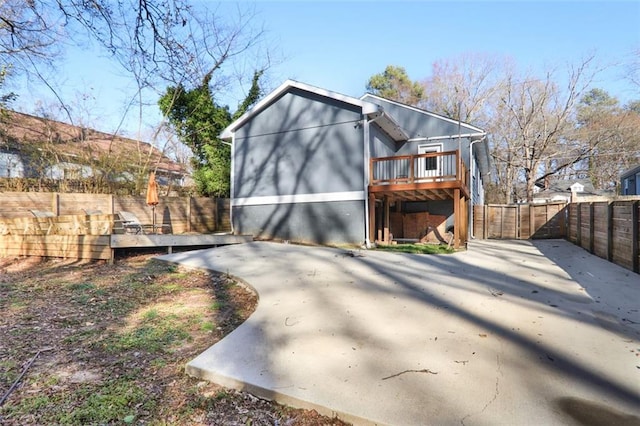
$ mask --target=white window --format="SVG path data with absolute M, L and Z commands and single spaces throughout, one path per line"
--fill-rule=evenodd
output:
M 420 158 L 417 165 L 416 176 L 418 178 L 431 178 L 441 176 L 442 162 L 442 156 L 435 156 L 433 157 Z M 437 153 L 442 152 L 442 144 L 434 144 L 430 145 L 418 145 L 418 154 Z

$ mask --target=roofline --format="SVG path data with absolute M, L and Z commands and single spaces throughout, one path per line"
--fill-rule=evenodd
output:
M 231 139 L 233 133 L 255 115 L 260 112 L 282 95 L 292 88 L 296 88 L 311 93 L 324 97 L 333 99 L 362 108 L 362 115 L 368 115 L 373 114 L 378 112 L 382 109 L 379 105 L 356 98 L 289 79 L 262 99 L 253 107 L 225 128 L 220 135 L 221 139 L 227 140 Z
M 457 124 L 461 123 L 465 125 L 465 127 L 471 128 L 479 133 L 487 133 L 483 130 L 466 122 L 460 121 L 460 122 L 454 119 L 416 107 L 399 102 L 387 99 L 370 93 L 366 93 L 359 99 L 364 100 L 365 97 L 370 97 L 387 102 L 388 102 L 401 107 L 412 110 L 419 113 L 444 120 L 457 125 Z
M 640 172 L 640 165 L 639 165 L 627 170 L 620 175 L 620 178 L 621 180 L 626 178 L 639 172 Z

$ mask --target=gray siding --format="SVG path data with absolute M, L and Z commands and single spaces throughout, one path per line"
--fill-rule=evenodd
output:
M 382 157 L 387 157 L 396 155 L 396 147 L 395 142 L 374 123 L 374 124 L 370 126 L 370 137 L 371 141 L 370 148 L 370 154 L 371 158 Z
M 234 198 L 281 195 L 307 194 L 364 190 L 364 147 L 362 126 L 355 125 L 362 118 L 360 113 L 354 106 L 292 89 L 236 131 L 234 142 L 235 146 L 234 163 Z
M 458 123 L 443 116 L 433 115 L 414 110 L 409 107 L 402 106 L 377 98 L 366 96 L 362 99 L 382 106 L 384 110 L 392 116 L 412 138 L 453 135 L 459 133 Z M 460 130 L 461 134 L 476 133 L 477 129 L 466 126 L 465 123 L 461 123 Z
M 338 202 L 284 204 L 234 207 L 233 212 L 234 232 L 244 234 L 250 234 L 259 239 L 278 239 L 298 242 L 320 244 L 360 244 L 364 242 L 365 224 L 363 201 L 343 201 Z
M 454 151 L 458 150 L 458 139 L 445 139 L 441 140 L 406 142 L 397 150 L 397 155 L 409 155 L 418 153 L 418 147 L 422 145 L 442 145 L 442 152 L 450 151 Z M 465 161 L 465 165 L 468 165 L 468 139 L 462 137 L 460 142 L 461 148 L 461 152 Z

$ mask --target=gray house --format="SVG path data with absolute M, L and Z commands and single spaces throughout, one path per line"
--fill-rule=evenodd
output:
M 640 195 L 640 165 L 628 170 L 621 175 L 621 195 Z
M 484 181 L 489 171 L 489 159 L 485 132 L 479 128 L 413 107 L 370 95 L 358 99 L 294 81 L 286 81 L 223 131 L 220 137 L 232 143 L 231 197 L 233 230 L 237 233 L 252 234 L 257 238 L 275 239 L 324 244 L 350 244 L 389 243 L 393 240 L 443 240 L 450 231 L 456 247 L 465 242 L 469 234 L 471 205 L 484 203 Z

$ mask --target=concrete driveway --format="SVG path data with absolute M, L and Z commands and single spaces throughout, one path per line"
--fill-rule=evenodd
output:
M 375 251 L 355 251 L 260 242 L 161 256 L 161 260 L 228 273 L 254 288 L 260 296 L 257 310 L 244 324 L 188 364 L 187 373 L 296 407 L 309 408 L 359 424 L 424 425 L 523 425 L 640 424 L 640 276 L 591 255 L 566 241 L 488 241 L 473 241 L 466 252 L 435 256 L 395 254 Z

